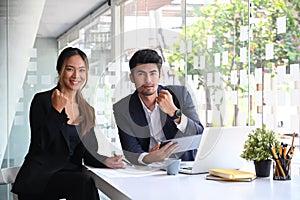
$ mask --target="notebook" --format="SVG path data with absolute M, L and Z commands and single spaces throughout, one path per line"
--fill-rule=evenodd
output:
M 238 126 L 234 127 L 213 127 L 205 128 L 198 149 L 195 161 L 191 162 L 182 162 L 180 168 L 179 172 L 187 174 L 195 174 L 208 173 L 209 169 L 218 168 L 224 168 L 239 169 L 243 167 L 243 159 L 239 156 L 242 152 L 244 143 L 248 135 L 256 127 L 244 126 Z
M 220 177 L 228 179 L 238 179 L 251 178 L 255 178 L 256 176 L 256 174 L 251 172 L 245 171 L 235 169 L 231 169 L 225 168 L 226 169 L 221 168 L 217 168 L 219 169 L 209 169 L 209 174 L 211 175 Z

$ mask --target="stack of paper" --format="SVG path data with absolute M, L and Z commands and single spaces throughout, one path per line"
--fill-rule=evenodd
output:
M 233 169 L 210 169 L 209 171 L 209 175 L 206 176 L 206 179 L 210 180 L 214 180 L 233 181 L 244 181 L 248 182 L 253 180 L 256 178 L 256 174 L 255 174 L 251 172 L 244 171 Z

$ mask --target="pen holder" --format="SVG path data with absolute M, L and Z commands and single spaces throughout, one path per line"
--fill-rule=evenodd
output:
M 273 180 L 291 180 L 291 159 L 276 159 L 275 161 L 274 159 L 273 172 L 274 170 L 273 176 Z

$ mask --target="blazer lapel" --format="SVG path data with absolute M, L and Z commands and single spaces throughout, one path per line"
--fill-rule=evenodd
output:
M 134 124 L 134 126 L 137 126 L 138 128 L 136 138 L 140 141 L 142 148 L 146 151 L 147 151 L 150 143 L 150 131 L 146 117 L 142 104 L 138 96 L 137 91 L 135 91 L 131 96 L 129 101 L 129 110 L 130 116 Z
M 135 91 L 131 97 L 130 100 L 129 105 L 129 109 L 130 115 L 133 121 L 138 125 L 142 127 L 147 126 L 148 126 L 148 124 L 143 108 L 142 104 L 138 96 L 137 91 Z

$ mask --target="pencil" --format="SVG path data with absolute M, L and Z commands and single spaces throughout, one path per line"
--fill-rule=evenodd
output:
M 274 149 L 275 145 L 272 149 L 271 147 L 271 152 L 279 169 L 279 170 L 283 177 L 285 177 L 286 176 L 284 171 L 282 167 L 278 157 L 275 151 L 275 147 Z
M 129 165 L 129 166 L 134 167 L 134 165 L 125 159 L 122 159 L 122 161 Z M 114 156 L 117 156 L 117 154 L 114 154 Z

